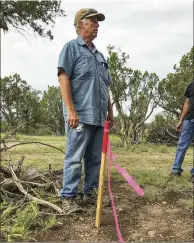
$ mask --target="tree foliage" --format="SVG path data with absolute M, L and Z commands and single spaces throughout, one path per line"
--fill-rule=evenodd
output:
M 20 74 L 14 74 L 13 76 L 5 77 L 2 79 L 0 79 L 1 89 L 1 109 L 2 119 L 5 129 L 7 124 L 9 130 L 14 130 L 21 126 L 20 132 L 21 131 L 27 134 L 31 131 L 41 132 L 40 129 L 48 131 L 50 130 L 52 134 L 60 135 L 64 135 L 64 121 L 62 107 L 62 101 L 60 93 L 59 88 L 54 86 L 48 86 L 48 90 L 42 92 L 32 89 L 30 85 L 28 85 L 26 81 L 21 79 Z
M 149 74 L 148 72 L 141 73 L 139 70 L 133 70 L 127 67 L 127 62 L 130 56 L 125 53 L 120 50 L 121 49 L 116 50 L 113 46 L 108 46 L 108 61 L 110 72 L 113 82 L 110 88 L 112 96 L 113 104 L 115 104 L 118 113 L 118 117 L 120 122 L 119 126 L 117 130 L 125 146 L 126 145 L 139 141 L 142 130 L 145 122 L 150 116 L 158 104 L 159 100 L 158 91 L 159 77 L 154 73 Z
M 51 30 L 55 23 L 56 16 L 65 16 L 65 12 L 61 8 L 61 1 L 56 1 L 50 0 L 52 1 L 1 1 L 0 4 L 1 11 L 0 14 L 0 28 L 5 31 L 9 31 L 11 26 L 15 28 L 19 33 L 23 34 L 30 29 L 35 33 L 42 37 L 46 37 L 51 39 L 52 41 L 53 37 Z
M 1 113 L 4 119 L 8 123 L 9 127 L 13 130 L 20 125 L 24 123 L 26 127 L 26 134 L 28 131 L 29 125 L 35 124 L 39 119 L 40 114 L 39 103 L 40 98 L 39 96 L 40 92 L 34 90 L 29 86 L 25 80 L 22 80 L 19 74 L 14 74 L 13 76 L 5 77 L 2 79 L 0 79 L 1 91 Z
M 179 64 L 175 65 L 174 66 L 174 73 L 169 73 L 166 78 L 161 81 L 159 85 L 159 91 L 161 98 L 160 105 L 163 109 L 169 113 L 174 115 L 177 119 L 179 117 L 182 110 L 185 98 L 184 95 L 186 88 L 187 87 L 189 83 L 193 81 L 193 64 L 194 46 L 189 52 L 182 56 L 181 60 L 180 60 Z
M 43 124 L 51 129 L 53 132 L 54 133 L 58 135 L 63 135 L 64 133 L 64 127 L 65 127 L 63 114 L 62 105 L 62 99 L 60 93 L 59 87 L 52 86 L 48 86 L 48 90 L 46 91 L 44 91 L 41 103 L 43 120 Z

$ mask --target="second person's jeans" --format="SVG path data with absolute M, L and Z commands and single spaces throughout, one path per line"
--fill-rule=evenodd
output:
M 181 133 L 178 144 L 178 147 L 173 165 L 172 166 L 172 172 L 175 173 L 182 173 L 183 171 L 181 167 L 182 167 L 182 163 L 183 163 L 186 152 L 189 146 L 192 142 L 192 138 L 194 137 L 194 119 L 190 120 L 184 120 L 184 121 Z M 194 168 L 193 169 L 192 167 L 191 172 L 194 176 Z

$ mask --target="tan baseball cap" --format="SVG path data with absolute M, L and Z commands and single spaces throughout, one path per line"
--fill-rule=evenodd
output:
M 76 26 L 79 21 L 85 18 L 91 17 L 93 16 L 97 16 L 99 22 L 100 21 L 104 21 L 105 19 L 105 15 L 101 13 L 99 13 L 94 9 L 86 8 L 82 8 L 84 9 L 80 9 L 76 14 L 74 20 L 74 26 Z

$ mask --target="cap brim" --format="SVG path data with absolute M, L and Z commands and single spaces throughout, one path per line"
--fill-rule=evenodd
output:
M 101 13 L 92 13 L 94 14 L 87 15 L 86 18 L 93 17 L 93 16 L 97 16 L 99 22 L 100 21 L 104 21 L 105 19 L 105 15 Z

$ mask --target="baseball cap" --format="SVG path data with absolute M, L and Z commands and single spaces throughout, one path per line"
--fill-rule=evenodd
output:
M 74 26 L 76 26 L 79 21 L 87 17 L 97 16 L 99 22 L 100 21 L 104 21 L 105 19 L 105 15 L 101 13 L 99 13 L 94 9 L 86 8 L 82 8 L 84 9 L 80 9 L 76 14 L 74 20 Z

